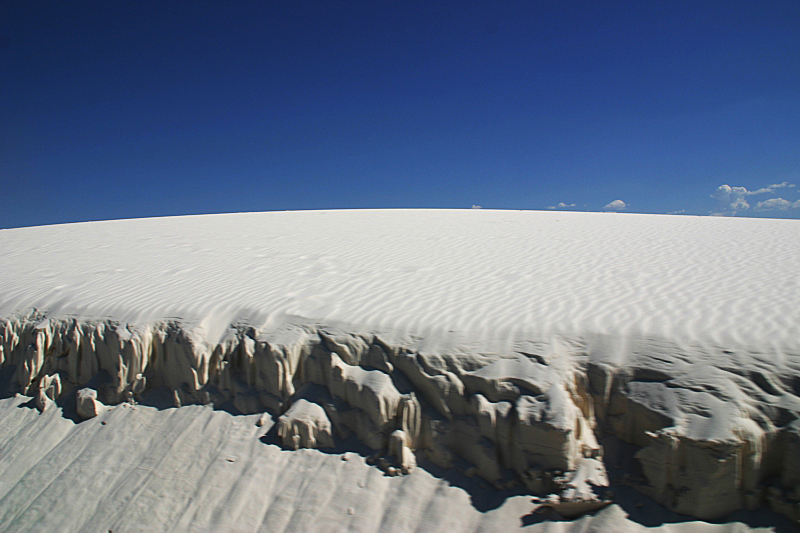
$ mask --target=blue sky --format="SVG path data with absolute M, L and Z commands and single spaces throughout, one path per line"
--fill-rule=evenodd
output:
M 86 220 L 236 211 L 403 207 L 602 210 L 622 206 L 630 212 L 800 217 L 800 1 L 497 1 L 378 2 L 340 1 L 96 1 L 6 0 L 0 3 L 0 228 Z

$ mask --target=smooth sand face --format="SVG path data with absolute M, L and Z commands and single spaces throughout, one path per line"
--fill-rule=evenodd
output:
M 511 530 L 530 524 L 541 531 L 637 530 L 651 524 L 631 502 L 640 496 L 620 488 L 616 505 L 578 521 L 541 521 L 525 491 L 553 491 L 566 499 L 605 479 L 603 450 L 596 438 L 605 433 L 631 443 L 637 489 L 681 513 L 717 519 L 743 507 L 768 504 L 791 517 L 800 492 L 800 387 L 796 378 L 800 368 L 800 234 L 798 221 L 584 213 L 392 210 L 264 213 L 114 221 L 0 231 L 0 357 L 6 382 L 34 398 L 35 409 L 17 407 L 25 398 L 3 400 L 0 439 L 6 468 L 0 491 L 0 529 L 49 530 L 61 519 L 66 530 L 151 530 L 167 523 L 176 531 L 362 531 Z M 360 458 L 278 447 L 324 446 L 347 437 L 386 456 L 408 476 L 389 477 Z M 198 406 L 163 411 L 115 404 L 159 390 L 180 403 L 227 404 L 254 416 L 241 418 Z M 685 522 L 663 526 L 668 530 L 733 530 L 740 526 Z M 78 413 L 91 419 L 74 426 L 52 403 L 76 402 Z M 569 481 L 555 489 L 548 476 L 564 471 Z M 279 432 L 262 441 L 282 413 Z

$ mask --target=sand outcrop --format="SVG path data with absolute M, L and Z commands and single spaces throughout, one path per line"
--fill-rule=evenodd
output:
M 62 391 L 60 377 L 57 373 L 52 375 L 45 375 L 40 378 L 34 399 L 37 409 L 42 412 L 52 403 L 58 399 Z
M 301 398 L 294 402 L 288 411 L 279 417 L 277 425 L 277 432 L 284 446 L 294 449 L 305 448 L 326 448 L 334 445 L 331 423 L 323 407 Z
M 34 395 L 40 411 L 74 389 L 80 418 L 98 416 L 107 405 L 138 399 L 153 389 L 167 390 L 180 403 L 231 404 L 244 413 L 268 412 L 277 417 L 276 434 L 287 449 L 332 447 L 338 439 L 352 435 L 386 458 L 395 473 L 410 473 L 422 457 L 445 468 L 461 465 L 499 488 L 521 483 L 534 494 L 555 494 L 564 509 L 592 509 L 602 506 L 601 488 L 608 484 L 597 434 L 604 431 L 640 447 L 637 457 L 642 476 L 638 489 L 676 512 L 713 520 L 741 508 L 754 508 L 765 503 L 793 517 L 800 494 L 798 402 L 790 375 L 756 369 L 743 353 L 712 351 L 700 346 L 701 357 L 685 357 L 685 348 L 639 339 L 611 359 L 602 341 L 552 339 L 530 352 L 475 354 L 454 349 L 441 353 L 427 353 L 412 342 L 401 343 L 377 334 L 355 335 L 304 324 L 262 334 L 251 328 L 230 329 L 230 334 L 215 345 L 177 323 L 142 325 L 57 319 L 34 314 L 0 322 L 0 363 L 15 370 L 10 384 L 18 392 Z
M 97 399 L 97 391 L 90 388 L 84 388 L 77 391 L 76 406 L 78 416 L 85 420 L 88 419 L 93 418 L 103 413 L 106 408 L 104 404 Z

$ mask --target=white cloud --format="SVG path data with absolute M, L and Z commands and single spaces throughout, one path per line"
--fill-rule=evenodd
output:
M 623 201 L 618 199 L 609 203 L 604 206 L 604 209 L 609 210 L 622 210 L 629 206 Z
M 767 188 L 761 188 L 754 191 L 749 191 L 745 189 L 745 194 L 748 195 L 755 195 L 760 194 L 771 193 L 775 190 L 769 187 L 765 187 Z
M 718 208 L 721 213 L 734 214 L 739 210 L 745 210 L 751 208 L 745 197 L 749 191 L 743 187 L 732 187 L 724 183 L 710 196 L 718 200 Z
M 745 188 L 745 194 L 750 195 L 762 194 L 775 192 L 775 189 L 796 187 L 795 185 L 787 182 L 783 182 L 779 184 L 773 184 L 763 188 L 758 189 L 754 191 L 747 191 Z
M 554 206 L 548 206 L 547 209 L 561 209 L 574 207 L 577 205 L 573 203 L 571 204 L 567 204 L 563 202 L 560 202 Z
M 776 209 L 781 210 L 786 210 L 793 205 L 788 201 L 782 198 L 773 198 L 764 201 L 758 202 L 753 210 L 760 211 L 772 210 Z
M 783 182 L 779 184 L 773 184 L 766 187 L 751 191 L 744 187 L 732 187 L 726 184 L 720 185 L 711 196 L 718 201 L 717 211 L 713 214 L 726 215 L 734 215 L 739 211 L 750 209 L 751 206 L 746 199 L 747 196 L 759 195 L 763 194 L 774 193 L 776 189 L 796 187 L 788 182 Z M 784 210 L 793 205 L 781 198 L 773 198 L 767 200 L 758 202 L 754 210 L 762 211 L 766 210 L 779 209 Z
M 775 183 L 754 191 L 749 191 L 745 188 L 745 194 L 749 195 L 754 194 L 764 194 L 770 192 L 775 192 L 775 189 L 784 189 L 790 187 L 794 187 L 794 183 L 789 183 L 787 180 L 782 183 Z

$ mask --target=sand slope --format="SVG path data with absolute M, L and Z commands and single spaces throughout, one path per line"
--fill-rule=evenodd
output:
M 377 466 L 359 466 L 382 480 L 370 494 L 384 494 L 375 511 L 354 513 L 350 529 L 429 530 L 431 515 L 443 516 L 464 530 L 526 525 L 532 503 L 518 494 L 490 513 L 476 504 L 463 513 L 437 503 L 466 497 L 443 481 L 452 472 L 477 476 L 495 498 L 505 490 L 560 498 L 562 513 L 603 497 L 608 473 L 679 513 L 718 520 L 739 509 L 768 506 L 797 520 L 800 516 L 800 288 L 796 278 L 800 241 L 797 221 L 577 213 L 397 210 L 242 214 L 103 222 L 0 231 L 0 355 L 5 390 L 29 395 L 38 410 L 9 408 L 8 456 L 26 457 L 8 470 L 23 469 L 0 504 L 6 525 L 33 530 L 50 518 L 49 506 L 19 508 L 48 479 L 60 480 L 93 506 L 148 525 L 148 516 L 131 511 L 131 501 L 153 498 L 163 510 L 158 520 L 179 530 L 235 528 L 231 518 L 216 522 L 211 509 L 234 508 L 250 532 L 283 514 L 263 509 L 284 505 L 285 522 L 267 525 L 268 530 L 328 529 L 339 520 L 329 489 L 340 477 L 333 456 L 301 449 L 353 442 L 382 456 Z M 269 487 L 283 481 L 281 472 L 318 461 L 330 484 L 311 471 L 297 476 L 301 486 L 253 496 L 239 492 L 251 474 L 217 466 L 215 451 L 233 426 L 242 427 L 234 446 L 255 465 L 263 453 L 288 457 L 284 466 L 254 474 Z M 261 423 L 198 406 L 165 411 L 121 405 L 159 397 L 158 405 L 204 404 L 253 414 Z M 581 522 L 541 523 L 541 528 L 581 528 L 593 520 L 620 520 L 621 508 L 614 505 Z M 106 515 L 96 522 L 64 501 L 64 515 L 74 514 L 74 531 L 115 522 Z M 105 485 L 122 485 L 98 501 L 96 490 L 72 481 L 84 470 Z M 615 465 L 620 454 L 600 446 L 610 435 L 630 444 L 635 458 Z M 187 487 L 159 497 L 159 474 L 172 486 L 186 467 Z M 217 484 L 233 486 L 196 509 L 192 506 Z M 95 417 L 76 426 L 59 415 L 54 400 L 72 416 Z M 24 454 L 21 442 L 41 433 L 49 434 Z M 151 424 L 168 424 L 160 438 L 148 438 Z M 112 432 L 98 420 L 122 416 Z M 256 434 L 270 429 L 266 444 Z
M 660 511 L 643 497 L 629 496 L 625 510 L 615 505 L 595 515 L 568 522 L 533 514 L 529 497 L 505 493 L 500 499 L 491 497 L 492 490 L 473 479 L 441 479 L 420 468 L 404 477 L 387 477 L 356 453 L 327 454 L 314 450 L 287 451 L 259 439 L 271 428 L 255 426 L 256 415 L 237 417 L 199 405 L 165 410 L 122 404 L 100 417 L 75 425 L 55 409 L 41 414 L 29 407 L 20 408 L 26 398 L 0 400 L 0 531 L 142 532 L 146 531 L 209 532 L 355 531 L 360 532 L 539 531 L 558 532 L 617 531 L 714 532 L 791 530 L 779 520 L 747 514 L 729 524 L 684 521 Z M 653 525 L 649 528 L 626 518 L 626 510 Z

